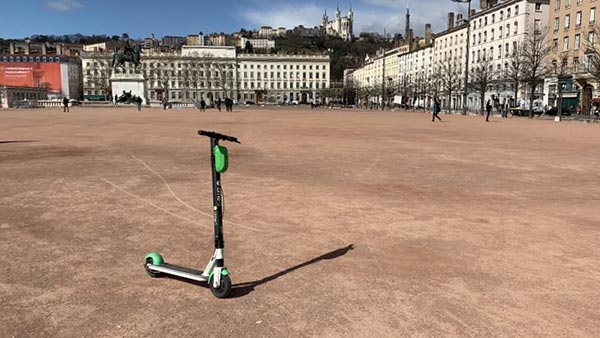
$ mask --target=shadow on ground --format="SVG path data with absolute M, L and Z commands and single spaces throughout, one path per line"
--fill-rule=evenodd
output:
M 250 282 L 242 283 L 233 285 L 232 292 L 231 290 L 230 298 L 235 298 L 245 296 L 254 291 L 256 287 L 276 279 L 294 271 L 307 266 L 318 262 L 322 260 L 328 260 L 337 258 L 342 256 L 354 248 L 353 243 L 347 246 L 324 254 L 307 261 L 258 280 Z
M 9 140 L 7 141 L 0 141 L 0 144 L 20 143 L 24 143 L 39 142 L 39 140 Z

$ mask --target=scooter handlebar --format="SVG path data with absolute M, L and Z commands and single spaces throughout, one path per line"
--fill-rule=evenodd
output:
M 218 133 L 211 131 L 198 130 L 198 134 L 202 136 L 206 136 L 211 138 L 215 138 L 218 140 L 223 140 L 231 142 L 240 143 L 236 137 L 234 137 Z

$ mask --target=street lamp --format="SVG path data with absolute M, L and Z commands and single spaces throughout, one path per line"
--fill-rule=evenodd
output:
M 463 101 L 463 114 L 466 115 L 467 113 L 467 104 L 466 106 L 467 98 L 468 77 L 469 71 L 469 59 L 470 37 L 470 27 L 471 5 L 471 0 L 451 0 L 452 2 L 463 3 L 468 3 L 467 21 L 467 34 L 466 41 L 465 76 L 464 84 Z

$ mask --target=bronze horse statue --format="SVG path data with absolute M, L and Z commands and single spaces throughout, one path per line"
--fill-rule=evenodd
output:
M 139 69 L 141 65 L 140 59 L 141 49 L 140 45 L 135 45 L 131 48 L 127 48 L 123 53 L 113 53 L 113 59 L 112 68 L 119 66 L 123 69 L 125 68 L 123 66 L 126 61 L 134 64 L 135 69 Z

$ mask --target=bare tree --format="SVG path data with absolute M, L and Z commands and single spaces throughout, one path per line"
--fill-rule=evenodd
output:
M 416 98 L 417 102 L 422 103 L 422 106 L 424 109 L 427 108 L 427 97 L 431 95 L 433 86 L 431 73 L 427 71 L 422 71 L 421 74 L 417 74 L 414 80 L 414 94 Z
M 448 58 L 441 62 L 436 66 L 435 75 L 434 75 L 438 82 L 441 92 L 448 97 L 448 110 L 451 114 L 452 108 L 452 94 L 460 90 L 462 86 L 462 80 L 463 73 L 461 64 L 457 58 Z
M 539 29 L 529 33 L 522 44 L 523 62 L 522 75 L 523 73 L 523 82 L 528 85 L 530 102 L 529 109 L 529 118 L 533 118 L 533 102 L 535 98 L 536 89 L 539 85 L 543 84 L 546 73 L 545 64 L 546 59 L 550 51 L 547 44 L 547 30 L 543 30 Z
M 517 103 L 518 93 L 519 89 L 523 80 L 524 75 L 523 71 L 524 63 L 524 58 L 523 47 L 522 43 L 518 43 L 517 47 L 509 57 L 507 61 L 509 66 L 504 70 L 504 76 L 505 81 L 509 82 L 513 85 L 514 93 L 514 102 Z
M 400 94 L 401 98 L 401 104 L 406 104 L 406 102 L 410 100 L 411 92 L 412 94 L 413 85 L 411 76 L 405 73 L 400 76 L 398 83 L 398 93 Z
M 584 44 L 585 47 L 584 66 L 583 72 L 593 81 L 600 84 L 600 49 L 598 35 L 600 32 L 600 26 L 597 24 L 590 27 L 586 33 L 587 37 Z M 582 110 L 583 114 L 591 114 L 592 103 L 584 100 Z M 587 98 L 591 100 L 591 97 Z
M 563 102 L 563 91 L 566 85 L 565 78 L 571 74 L 571 70 L 568 64 L 568 52 L 563 52 L 558 55 L 558 59 L 552 60 L 548 72 L 555 76 L 557 80 L 557 115 L 560 120 L 562 114 Z
M 471 68 L 469 74 L 469 90 L 479 94 L 480 100 L 480 114 L 483 115 L 484 113 L 485 99 L 485 95 L 488 90 L 490 86 L 497 78 L 497 73 L 494 69 L 492 59 L 492 57 L 488 57 L 483 59 L 478 65 Z

